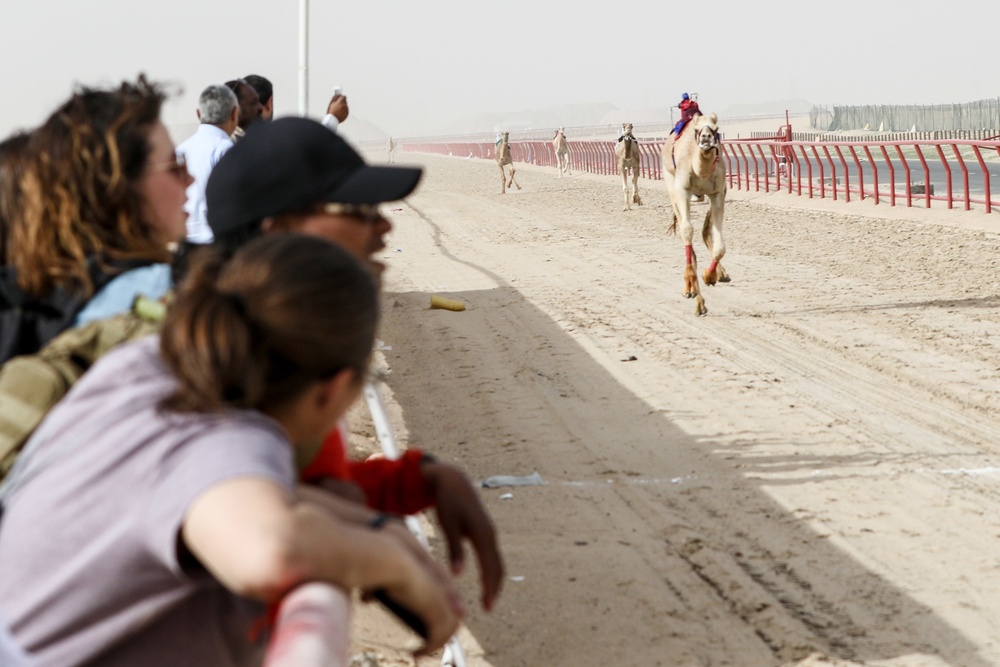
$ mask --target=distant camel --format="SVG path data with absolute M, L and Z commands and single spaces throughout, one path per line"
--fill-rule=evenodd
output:
M 622 135 L 615 146 L 618 168 L 621 175 L 624 195 L 624 203 L 623 210 L 630 210 L 632 202 L 641 207 L 642 203 L 639 195 L 637 183 L 640 169 L 640 157 L 638 141 L 632 133 L 633 127 L 632 123 L 625 123 L 623 127 Z M 630 173 L 632 182 L 632 197 L 629 193 L 629 182 Z
M 557 164 L 559 171 L 559 177 L 561 178 L 564 172 L 568 175 L 571 175 L 570 168 L 570 155 L 568 147 L 568 143 L 565 136 L 563 127 L 559 127 L 552 142 L 557 160 Z
M 495 150 L 495 157 L 500 170 L 502 190 L 500 194 L 505 194 L 507 189 L 512 183 L 519 191 L 522 187 L 514 180 L 515 170 L 509 144 L 509 132 L 503 132 Z M 505 165 L 510 165 L 509 180 L 505 171 Z
M 388 154 L 388 163 L 390 164 L 394 163 L 394 153 L 396 145 L 391 135 L 388 139 L 387 146 L 386 146 Z
M 717 115 L 713 114 L 693 118 L 679 136 L 672 134 L 662 148 L 662 163 L 666 172 L 665 179 L 673 210 L 673 219 L 670 231 L 676 234 L 679 220 L 680 232 L 685 247 L 686 259 L 683 296 L 696 299 L 696 316 L 708 313 L 699 288 L 696 256 L 692 246 L 693 228 L 691 221 L 691 196 L 708 196 L 710 207 L 702 226 L 702 238 L 712 256 L 712 262 L 702 277 L 706 285 L 714 285 L 718 282 L 729 282 L 730 278 L 720 263 L 726 251 L 722 230 L 726 189 L 725 161 L 721 158 L 721 151 Z

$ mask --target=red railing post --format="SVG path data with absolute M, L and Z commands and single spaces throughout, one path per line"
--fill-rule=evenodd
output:
M 844 186 L 845 202 L 850 203 L 850 178 L 847 163 L 844 157 L 839 144 L 835 144 L 835 150 L 843 168 L 845 181 Z
M 946 158 L 941 144 L 936 144 L 935 148 L 939 158 L 945 171 L 947 192 L 946 199 L 947 208 L 949 209 L 953 208 L 952 191 L 952 174 L 950 166 Z
M 813 187 L 812 164 L 809 158 L 804 145 L 800 145 L 799 148 L 807 168 L 808 188 L 808 195 L 811 200 L 813 197 Z M 815 152 L 815 147 L 812 148 Z
M 878 205 L 880 201 L 879 184 L 878 169 L 867 144 L 862 146 L 868 161 L 872 168 L 873 183 L 875 204 Z
M 924 171 L 925 182 L 925 208 L 931 208 L 931 187 L 929 169 L 925 158 L 920 148 L 919 144 L 915 144 L 915 149 Z
M 895 146 L 898 155 L 904 168 L 906 180 L 905 192 L 906 194 L 907 207 L 912 207 L 911 170 L 907 162 L 899 144 Z
M 962 173 L 964 192 L 964 210 L 971 210 L 971 198 L 969 184 L 969 173 L 961 154 L 956 143 L 951 145 Z
M 823 144 L 823 150 L 829 164 L 831 171 L 831 178 L 832 196 L 835 201 L 838 199 L 838 183 L 836 166 L 834 164 L 833 159 L 827 146 Z
M 859 192 L 860 200 L 863 201 L 865 197 L 863 172 L 862 167 L 854 146 L 849 145 L 848 148 L 851 154 L 857 170 L 858 174 Z
M 978 162 L 983 172 L 984 178 L 985 206 L 985 212 L 990 215 L 991 212 L 992 204 L 991 200 L 990 175 L 984 160 L 977 145 L 973 145 L 973 149 L 975 153 Z

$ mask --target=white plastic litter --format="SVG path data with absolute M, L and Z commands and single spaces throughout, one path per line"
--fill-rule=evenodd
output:
M 532 486 L 543 485 L 544 483 L 539 473 L 536 471 L 530 475 L 524 476 L 502 475 L 492 476 L 482 481 L 481 486 L 484 488 L 497 488 L 511 486 Z

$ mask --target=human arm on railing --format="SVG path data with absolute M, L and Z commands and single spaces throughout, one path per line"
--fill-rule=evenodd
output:
M 355 499 L 362 498 L 370 508 L 400 514 L 415 514 L 433 506 L 446 542 L 452 571 L 456 576 L 465 569 L 465 541 L 472 547 L 478 561 L 481 584 L 481 601 L 485 610 L 492 609 L 501 591 L 504 575 L 504 567 L 494 526 L 476 489 L 464 472 L 456 465 L 441 461 L 417 449 L 406 450 L 399 459 L 373 457 L 363 461 L 347 461 L 344 454 L 343 433 L 335 429 L 328 436 L 315 460 L 302 474 L 303 480 L 343 496 Z
M 424 621 L 428 630 L 426 644 L 417 654 L 422 655 L 442 647 L 455 631 L 465 610 L 447 572 L 391 530 L 374 530 L 359 522 L 372 513 L 347 501 L 292 499 L 281 485 L 263 478 L 245 477 L 219 483 L 201 494 L 191 505 L 180 532 L 183 544 L 218 581 L 237 594 L 273 602 L 300 583 L 317 580 L 364 591 L 382 589 Z

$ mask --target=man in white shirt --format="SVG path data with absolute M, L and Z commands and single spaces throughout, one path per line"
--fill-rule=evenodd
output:
M 185 208 L 189 215 L 187 222 L 187 241 L 194 243 L 210 243 L 214 239 L 207 221 L 207 209 L 205 197 L 205 188 L 212 170 L 221 158 L 234 144 L 230 136 L 238 126 L 240 110 L 237 98 L 234 92 L 224 85 L 209 85 L 201 94 L 197 113 L 200 123 L 195 133 L 177 147 L 177 154 L 185 160 L 188 171 L 195 181 L 188 187 Z

